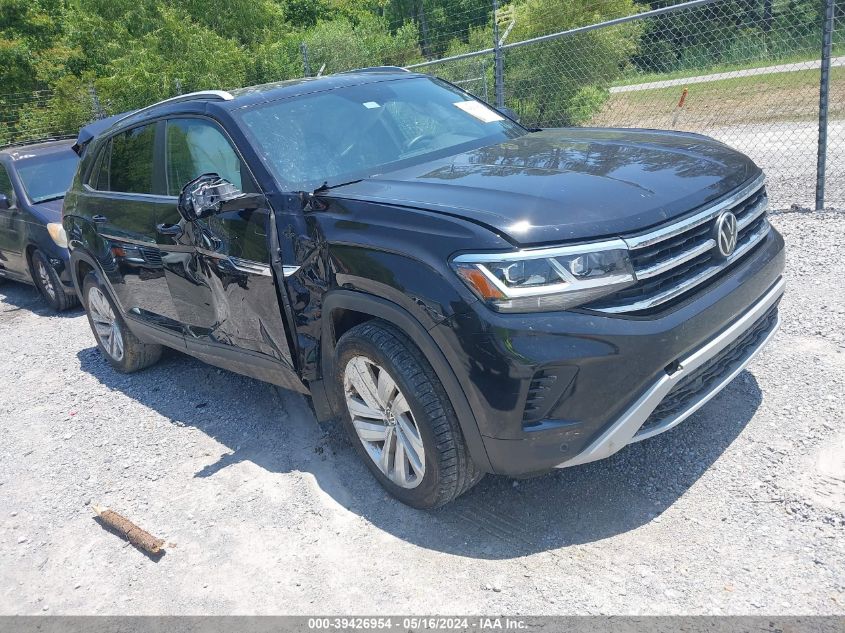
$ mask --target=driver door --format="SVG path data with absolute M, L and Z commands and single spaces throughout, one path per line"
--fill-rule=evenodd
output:
M 187 336 L 188 352 L 208 362 L 288 388 L 303 389 L 292 363 L 270 258 L 269 227 L 271 213 L 268 203 L 256 209 L 232 210 L 205 218 L 188 220 L 180 216 L 176 203 L 183 186 L 201 174 L 216 173 L 246 193 L 260 193 L 250 172 L 225 133 L 215 122 L 205 118 L 187 117 L 166 120 L 165 161 L 168 194 L 175 202 L 156 220 L 168 284 Z
M 23 255 L 23 221 L 20 210 L 17 206 L 15 191 L 5 165 L 0 164 L 0 193 L 6 195 L 10 208 L 0 208 L 0 272 L 0 277 L 7 273 L 18 279 L 25 274 L 25 263 Z

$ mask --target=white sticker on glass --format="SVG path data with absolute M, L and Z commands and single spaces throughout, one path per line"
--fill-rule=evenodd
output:
M 486 123 L 504 120 L 504 117 L 489 107 L 478 101 L 460 101 L 453 104 L 460 109 L 466 112 L 481 121 Z
M 371 109 L 382 107 L 376 102 L 370 101 L 368 102 L 364 102 L 363 104 L 366 108 Z

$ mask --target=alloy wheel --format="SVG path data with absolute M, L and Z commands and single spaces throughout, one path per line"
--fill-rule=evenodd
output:
M 421 434 L 406 399 L 394 380 L 386 370 L 365 356 L 355 356 L 347 363 L 344 374 L 345 400 L 357 435 L 367 453 L 382 473 L 398 486 L 409 489 L 417 487 L 425 475 L 425 453 Z
M 88 311 L 94 327 L 95 334 L 103 348 L 116 361 L 121 361 L 124 354 L 124 344 L 120 326 L 109 302 L 101 290 L 95 286 L 90 288 L 88 295 Z

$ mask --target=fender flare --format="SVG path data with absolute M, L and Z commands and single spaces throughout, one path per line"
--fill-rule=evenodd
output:
M 493 472 L 476 419 L 468 400 L 451 366 L 432 336 L 415 317 L 397 304 L 375 296 L 353 291 L 339 289 L 330 291 L 324 296 L 322 310 L 321 351 L 321 380 L 311 382 L 310 386 L 317 411 L 326 404 L 335 417 L 341 405 L 332 387 L 332 381 L 325 378 L 335 374 L 334 355 L 335 337 L 332 314 L 335 310 L 346 309 L 368 314 L 392 324 L 408 335 L 419 348 L 438 376 L 455 411 L 472 459 L 480 469 L 486 472 Z M 324 397 L 324 404 L 315 401 Z

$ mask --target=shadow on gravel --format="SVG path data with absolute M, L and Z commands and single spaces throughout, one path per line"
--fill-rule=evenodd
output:
M 212 457 L 193 477 L 213 479 L 229 466 L 249 461 L 271 473 L 309 472 L 319 490 L 337 503 L 337 512 L 351 511 L 387 533 L 421 547 L 472 558 L 507 559 L 578 544 L 594 542 L 636 529 L 652 521 L 682 496 L 725 451 L 752 418 L 762 399 L 755 377 L 746 371 L 695 415 L 671 431 L 630 446 L 609 459 L 520 481 L 490 475 L 471 491 L 446 507 L 430 512 L 411 509 L 392 499 L 379 487 L 347 441 L 339 425 L 319 428 L 303 396 L 210 366 L 175 352 L 166 355 L 158 365 L 130 376 L 115 373 L 94 347 L 78 352 L 81 368 L 111 389 L 119 390 L 166 417 L 175 425 L 194 427 L 230 449 L 220 457 Z M 273 511 L 272 500 L 265 499 L 268 513 Z
M 63 312 L 55 312 L 41 296 L 36 288 L 27 284 L 5 280 L 0 283 L 0 302 L 13 307 L 5 309 L 0 314 L 8 314 L 22 310 L 26 310 L 39 316 L 74 317 L 82 313 L 82 308 L 78 306 Z

